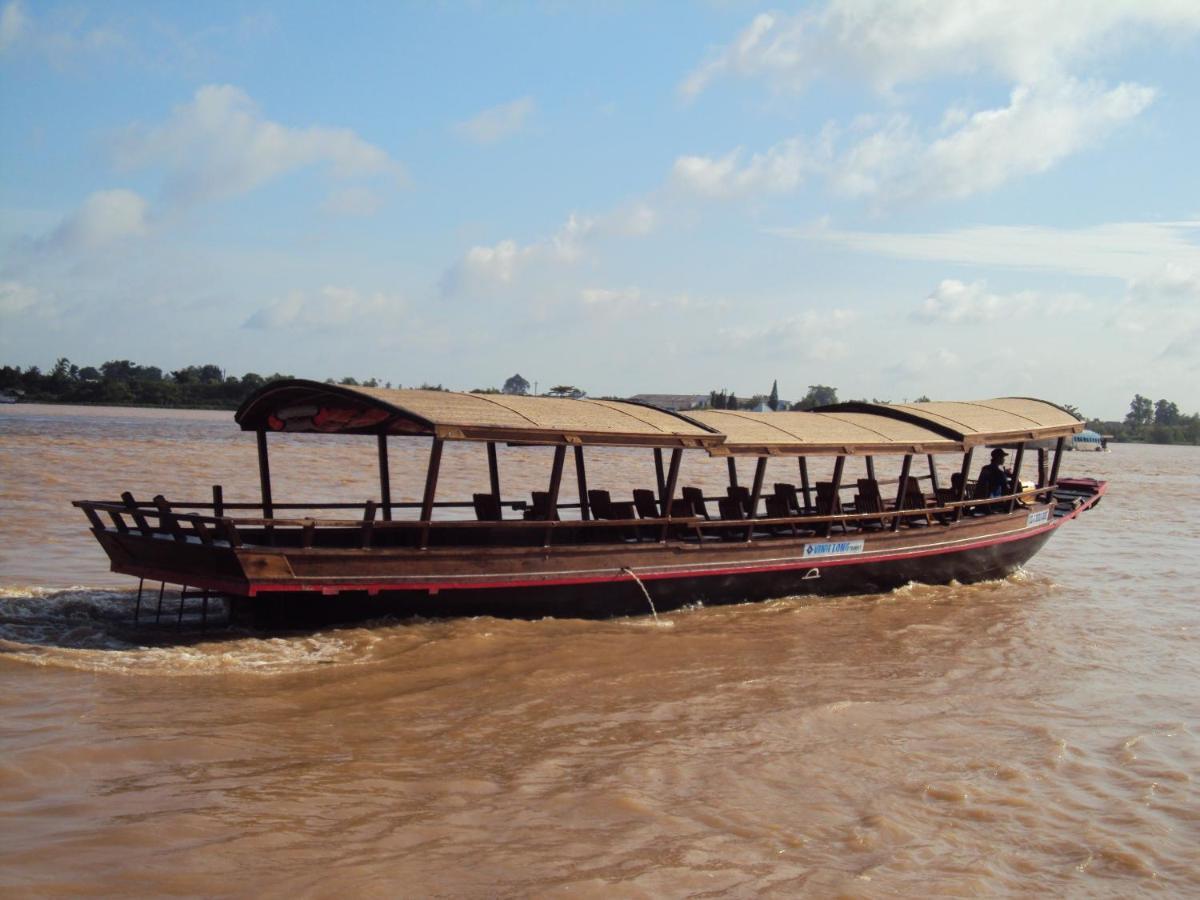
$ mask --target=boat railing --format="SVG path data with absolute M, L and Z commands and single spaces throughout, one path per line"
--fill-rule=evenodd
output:
M 564 530 L 607 531 L 666 541 L 671 535 L 693 534 L 698 541 L 709 535 L 753 541 L 756 532 L 788 530 L 793 534 L 815 531 L 830 535 L 836 526 L 872 527 L 894 530 L 915 519 L 948 524 L 970 511 L 1011 512 L 1019 503 L 1051 493 L 1057 485 L 1047 485 L 987 499 L 967 499 L 931 506 L 865 511 L 848 510 L 836 514 L 711 520 L 695 515 L 662 516 L 655 518 L 473 521 L 469 520 L 378 520 L 379 503 L 272 503 L 272 509 L 363 509 L 362 519 L 262 516 L 226 516 L 224 511 L 264 509 L 263 503 L 198 503 L 170 502 L 160 495 L 149 501 L 137 501 L 127 491 L 120 501 L 77 500 L 72 504 L 83 511 L 96 532 L 109 531 L 106 516 L 115 532 L 187 543 L 235 548 L 247 543 L 243 531 L 261 531 L 267 545 L 278 544 L 284 532 L 298 532 L 300 548 L 315 547 L 318 530 L 358 531 L 358 546 L 369 550 L 381 532 L 416 531 L 418 549 L 430 547 L 430 534 L 450 530 L 506 530 L 515 533 L 542 532 L 544 547 L 552 544 L 556 533 Z M 470 503 L 445 501 L 434 507 L 470 507 Z M 509 501 L 501 505 L 517 510 L 526 507 L 523 501 Z M 413 507 L 421 504 L 391 504 L 395 507 Z M 186 510 L 213 509 L 213 514 Z M 564 508 L 576 504 L 558 504 Z

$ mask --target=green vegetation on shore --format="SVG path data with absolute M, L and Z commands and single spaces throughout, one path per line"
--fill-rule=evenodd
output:
M 181 408 L 235 409 L 249 394 L 270 381 L 293 376 L 277 373 L 264 376 L 253 372 L 239 376 L 228 375 L 216 364 L 193 365 L 167 373 L 158 367 L 141 365 L 125 360 L 111 360 L 98 367 L 80 367 L 61 357 L 47 373 L 36 367 L 0 366 L 0 393 L 29 402 L 118 405 Z M 1087 418 L 1087 426 L 1117 442 L 1138 442 L 1162 444 L 1200 444 L 1200 414 L 1182 414 L 1175 402 L 1162 399 L 1155 402 L 1137 393 L 1123 422 Z M 775 383 L 770 392 L 741 400 L 726 391 L 711 391 L 708 404 L 717 409 L 752 409 L 762 404 L 772 408 L 782 408 Z M 824 385 L 812 385 L 803 399 L 791 405 L 791 409 L 801 410 L 838 402 L 836 388 Z M 516 374 L 505 383 L 503 393 L 526 393 L 529 383 Z M 360 382 L 351 376 L 339 380 L 325 379 L 332 384 L 392 387 L 373 378 Z M 556 386 L 549 393 L 556 396 L 582 396 L 586 393 L 572 386 Z M 1080 418 L 1086 418 L 1070 404 L 1066 408 Z M 476 388 L 477 393 L 499 392 L 493 388 Z M 443 389 L 441 385 L 421 384 L 420 388 Z
M 1112 437 L 1111 441 L 1163 444 L 1200 444 L 1200 414 L 1183 415 L 1175 402 L 1164 399 L 1153 402 L 1148 398 L 1136 393 L 1124 421 L 1104 421 L 1097 419 L 1087 419 L 1088 428 Z
M 226 375 L 219 366 L 212 364 L 187 367 L 167 374 L 155 366 L 143 366 L 124 360 L 109 361 L 98 367 L 80 367 L 61 357 L 49 372 L 44 373 L 35 365 L 23 371 L 20 367 L 0 366 L 0 391 L 29 402 L 41 402 L 189 408 L 235 409 L 246 396 L 269 381 L 292 376 L 277 373 L 267 376 L 251 373 L 239 377 Z

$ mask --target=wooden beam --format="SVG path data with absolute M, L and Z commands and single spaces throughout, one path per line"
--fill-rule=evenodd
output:
M 738 476 L 735 458 L 732 455 L 727 458 L 727 466 L 730 486 L 734 487 L 738 487 Z
M 1020 472 L 1022 467 L 1025 448 L 1025 442 L 1018 443 L 1017 453 L 1014 461 L 1012 479 L 1012 483 L 1010 493 L 1016 494 L 1021 492 Z M 1015 508 L 1017 501 L 1015 497 L 1007 504 L 1007 512 L 1011 513 Z
M 444 439 L 435 437 L 432 442 L 420 515 L 420 521 L 424 523 L 421 534 L 419 548 L 424 550 L 427 546 L 429 529 L 428 524 L 431 519 L 436 492 Z
M 960 471 L 960 486 L 954 501 L 961 504 L 965 498 L 966 490 L 974 448 L 970 448 L 964 453 L 962 465 Z M 955 508 L 954 515 L 954 522 L 960 522 L 964 507 L 960 505 Z
M 496 443 L 495 441 L 487 441 L 487 453 L 489 473 L 490 485 L 491 492 L 499 503 L 501 499 L 501 488 L 500 484 Z
M 764 456 L 757 459 L 754 478 L 752 485 L 748 515 L 752 518 L 757 515 L 757 507 L 761 497 L 767 462 L 767 457 Z
M 676 448 L 672 450 L 664 492 L 660 497 L 661 516 L 668 518 L 671 514 L 671 509 L 677 484 L 683 449 Z M 665 541 L 668 535 L 668 528 L 664 524 L 660 537 L 660 541 Z
M 1049 478 L 1049 485 L 1054 485 L 1057 483 L 1065 445 L 1066 437 L 1059 437 L 1057 440 L 1054 458 Z
M 268 519 L 273 518 L 273 506 L 266 430 L 260 429 L 256 432 L 260 481 L 260 486 L 263 516 Z
M 899 513 L 904 507 L 904 501 L 907 491 L 907 484 L 910 473 L 913 458 L 912 454 L 906 454 L 903 459 L 896 498 L 895 507 L 897 514 L 893 519 L 891 526 L 891 531 L 898 531 L 901 520 Z
M 935 498 L 935 500 L 940 489 L 939 478 L 934 455 L 932 454 L 927 454 L 927 459 L 929 470 L 932 491 Z
M 656 446 L 653 450 L 656 474 L 656 484 L 659 497 L 663 496 L 665 489 L 665 481 L 662 449 Z
M 378 437 L 378 454 L 381 498 L 383 521 L 392 521 L 389 459 L 388 452 L 387 435 L 380 433 Z
M 213 517 L 220 518 L 224 516 L 224 510 L 223 489 L 221 485 L 212 485 L 213 507 Z
M 578 445 L 573 448 L 581 515 L 582 521 L 588 521 L 590 517 L 590 508 L 587 493 L 587 481 L 583 447 Z
M 842 511 L 840 497 L 840 489 L 843 476 L 846 458 L 843 454 L 836 457 L 832 480 L 832 504 L 831 515 L 840 515 Z M 826 529 L 826 535 L 832 535 L 832 521 Z M 845 521 L 842 522 L 843 531 L 846 531 Z
M 547 508 L 547 526 L 544 536 L 544 546 L 549 547 L 553 533 L 553 524 L 558 518 L 557 507 L 566 452 L 566 445 L 559 445 L 554 447 L 554 454 L 548 491 Z
M 811 486 L 809 476 L 806 457 L 800 456 L 798 459 L 801 482 L 802 492 L 804 500 L 804 512 L 807 513 L 812 510 Z
M 1047 452 L 1045 447 L 1037 447 L 1038 461 L 1038 474 L 1037 487 L 1041 488 L 1046 485 L 1047 467 Z
M 867 476 L 870 480 L 875 480 L 876 478 L 874 459 L 873 455 L 865 455 L 865 461 Z
M 551 520 L 557 519 L 557 505 L 560 490 L 566 450 L 566 445 L 559 445 L 555 447 L 548 493 L 548 514 Z

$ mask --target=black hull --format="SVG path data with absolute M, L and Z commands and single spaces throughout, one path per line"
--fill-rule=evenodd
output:
M 798 596 L 829 596 L 886 592 L 913 582 L 930 584 L 969 583 L 1006 577 L 1040 551 L 1054 530 L 1045 530 L 1020 539 L 914 557 L 874 561 L 826 563 L 803 568 L 638 580 L 634 579 L 594 583 L 450 590 L 432 594 L 422 591 L 385 591 L 369 597 L 366 592 L 343 592 L 333 598 L 310 592 L 278 592 L 233 599 L 232 618 L 261 628 L 355 621 L 386 616 L 435 618 L 486 615 L 507 618 L 601 618 L 649 614 L 652 610 L 664 612 L 695 604 L 722 605 Z

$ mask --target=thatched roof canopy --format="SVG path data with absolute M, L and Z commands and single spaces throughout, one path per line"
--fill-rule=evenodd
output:
M 725 410 L 690 411 L 689 416 L 726 435 L 726 442 L 710 451 L 714 455 L 735 455 L 744 456 L 826 454 L 851 455 L 948 452 L 960 449 L 961 444 L 939 432 L 922 426 L 874 414 L 853 413 L 783 412 L 766 413 Z
M 903 404 L 888 404 L 859 402 L 843 403 L 820 408 L 821 413 L 859 413 L 885 417 L 925 427 L 960 442 L 963 448 L 1068 436 L 1084 430 L 1084 423 L 1062 408 L 1039 399 L 1011 397 L 977 401 L 945 401 Z
M 454 440 L 488 440 L 551 444 L 706 448 L 721 442 L 723 437 L 678 414 L 630 402 L 495 394 L 475 394 L 446 391 L 373 388 L 324 384 L 299 378 L 270 382 L 246 400 L 234 417 L 243 430 L 270 430 L 311 433 L 428 435 Z

